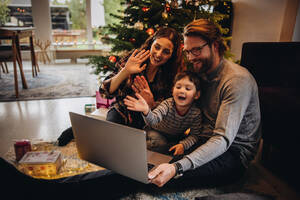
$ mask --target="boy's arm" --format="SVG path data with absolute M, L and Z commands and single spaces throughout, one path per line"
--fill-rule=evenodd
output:
M 136 95 L 138 99 L 134 98 L 130 96 L 126 96 L 125 100 L 124 98 L 124 103 L 127 107 L 130 110 L 142 112 L 145 116 L 146 115 L 148 114 L 150 110 L 149 106 L 146 101 L 140 94 L 136 93 Z
M 169 99 L 162 101 L 152 112 L 149 108 L 149 111 L 147 115 L 143 115 L 145 122 L 151 126 L 155 125 L 159 123 L 163 120 L 164 116 L 166 116 L 168 112 L 170 106 L 169 103 Z
M 185 150 L 189 149 L 190 148 L 199 141 L 199 136 L 201 132 L 202 128 L 202 117 L 201 113 L 195 117 L 192 125 L 190 131 L 189 136 L 179 142 L 181 144 L 183 144 Z

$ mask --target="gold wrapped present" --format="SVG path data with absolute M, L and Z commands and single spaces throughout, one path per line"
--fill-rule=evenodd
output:
M 52 152 L 44 151 L 32 151 L 26 153 L 19 162 L 19 163 L 23 169 L 24 173 L 25 173 L 32 176 L 49 176 L 56 175 L 62 163 L 61 155 L 61 151 L 50 151 Z

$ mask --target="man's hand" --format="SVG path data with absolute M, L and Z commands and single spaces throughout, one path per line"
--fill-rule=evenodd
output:
M 124 98 L 124 103 L 130 111 L 131 110 L 136 111 L 143 112 L 144 115 L 147 115 L 149 111 L 150 110 L 148 105 L 144 98 L 139 94 L 137 92 L 136 95 L 138 99 L 136 99 L 130 96 L 126 96 L 125 100 Z
M 175 176 L 176 172 L 175 168 L 173 164 L 163 163 L 164 164 L 160 164 L 157 168 L 156 167 L 153 171 L 149 172 L 148 177 L 149 178 L 151 182 L 159 187 L 161 187 L 166 183 L 172 178 Z
M 183 144 L 178 144 L 173 146 L 168 150 L 171 151 L 175 149 L 173 156 L 174 155 L 180 155 L 184 154 L 184 148 Z
M 150 88 L 146 79 L 144 76 L 136 76 L 133 83 L 132 88 L 135 92 L 140 94 L 146 101 L 151 109 L 154 105 L 154 98 Z

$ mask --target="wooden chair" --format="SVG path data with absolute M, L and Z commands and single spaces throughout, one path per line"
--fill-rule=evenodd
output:
M 9 73 L 8 69 L 7 64 L 6 62 L 0 62 L 0 63 L 3 73 Z
M 23 50 L 29 50 L 31 53 L 32 71 L 32 75 L 33 77 L 37 76 L 37 72 L 40 72 L 39 66 L 37 61 L 34 49 L 33 39 L 32 36 L 28 39 L 30 39 L 30 43 L 28 44 L 20 44 L 20 48 L 21 52 Z
M 18 63 L 22 80 L 23 88 L 26 89 L 28 88 L 25 78 L 22 66 L 22 62 L 17 49 L 16 44 L 16 34 L 13 32 L 1 32 L 0 39 L 1 40 L 11 40 L 11 45 L 0 45 L 0 62 L 13 62 L 14 79 L 15 91 L 15 92 L 17 99 L 19 95 L 18 84 L 17 67 L 17 63 Z

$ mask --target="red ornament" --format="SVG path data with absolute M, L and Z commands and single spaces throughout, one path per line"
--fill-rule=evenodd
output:
M 171 9 L 169 3 L 168 5 L 167 3 L 165 8 L 168 13 Z
M 132 43 L 135 43 L 136 41 L 136 39 L 135 38 L 131 38 L 128 40 Z
M 180 46 L 181 48 L 182 50 L 184 48 L 184 44 L 182 42 Z
M 115 63 L 116 61 L 116 57 L 114 56 L 110 56 L 109 59 L 110 62 Z
M 143 12 L 147 12 L 150 8 L 148 7 L 144 7 L 142 8 Z
M 154 33 L 154 29 L 153 28 L 148 28 L 146 31 L 149 35 L 153 35 Z

